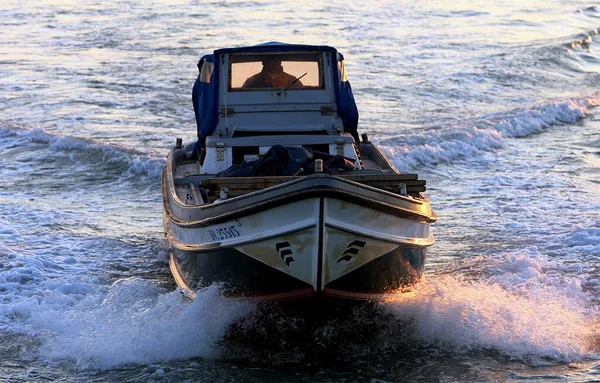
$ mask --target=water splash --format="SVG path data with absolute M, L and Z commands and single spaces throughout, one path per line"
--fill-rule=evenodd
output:
M 596 357 L 594 351 L 597 328 L 597 313 L 577 279 L 553 273 L 551 261 L 533 250 L 508 254 L 500 266 L 504 272 L 478 280 L 473 280 L 448 275 L 425 281 L 404 292 L 391 295 L 383 304 L 396 318 L 412 323 L 415 337 L 419 342 L 438 345 L 456 352 L 467 352 L 475 350 L 492 350 L 534 365 L 550 363 L 567 363 Z
M 251 305 L 226 299 L 220 293 L 217 285 L 198 292 L 195 301 L 186 300 L 179 291 L 166 293 L 159 287 L 141 279 L 134 278 L 115 282 L 102 299 L 93 296 L 70 308 L 54 309 L 41 304 L 38 312 L 32 314 L 31 325 L 42 332 L 45 340 L 40 352 L 44 358 L 57 362 L 73 360 L 79 369 L 107 369 L 128 364 L 140 364 L 196 357 L 214 357 L 218 354 L 215 344 L 232 322 L 252 309 Z

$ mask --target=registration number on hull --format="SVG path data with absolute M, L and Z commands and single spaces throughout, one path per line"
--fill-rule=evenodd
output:
M 231 225 L 225 227 L 210 229 L 208 229 L 208 233 L 213 241 L 221 241 L 230 239 L 240 237 L 241 233 L 237 230 L 236 225 Z

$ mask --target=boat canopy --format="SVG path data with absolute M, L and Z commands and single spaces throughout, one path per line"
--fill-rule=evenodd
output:
M 220 57 L 225 54 L 280 53 L 284 55 L 291 52 L 307 52 L 330 53 L 334 61 L 330 67 L 324 67 L 332 72 L 326 76 L 331 75 L 331 81 L 334 86 L 334 92 L 337 114 L 342 120 L 345 132 L 350 133 L 357 141 L 358 110 L 352 93 L 351 86 L 347 78 L 344 65 L 344 57 L 335 48 L 328 46 L 289 44 L 277 42 L 270 42 L 248 47 L 230 48 L 215 50 L 213 54 L 209 54 L 202 57 L 198 64 L 199 75 L 194 85 L 192 98 L 197 124 L 198 141 L 195 146 L 195 150 L 204 145 L 205 138 L 214 132 L 219 122 L 219 90 L 223 88 L 219 83 L 220 75 L 219 71 L 221 66 L 216 64 L 220 62 Z M 310 88 L 309 78 L 301 78 L 298 82 L 306 82 L 304 88 Z M 312 88 L 319 87 L 318 79 Z M 294 84 L 290 89 L 296 89 L 298 84 Z

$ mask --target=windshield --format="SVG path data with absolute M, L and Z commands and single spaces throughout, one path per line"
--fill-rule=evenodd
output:
M 323 89 L 321 55 L 312 53 L 305 53 L 285 54 L 278 53 L 274 54 L 231 54 L 229 91 L 244 91 L 281 89 L 289 86 L 286 90 Z

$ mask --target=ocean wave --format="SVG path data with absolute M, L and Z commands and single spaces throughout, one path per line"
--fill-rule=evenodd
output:
M 102 169 L 103 173 L 115 174 L 121 178 L 140 177 L 154 179 L 158 178 L 165 164 L 165 160 L 129 147 L 103 143 L 90 139 L 56 135 L 47 132 L 42 128 L 26 129 L 10 126 L 0 126 L 0 149 L 4 152 L 0 157 L 12 151 L 17 151 L 16 162 L 25 163 L 46 162 L 48 158 L 62 159 L 61 166 L 70 167 L 75 173 L 82 170 L 87 170 L 91 168 L 95 170 Z M 20 162 L 19 156 L 24 157 Z
M 417 134 L 380 140 L 374 139 L 381 147 L 401 172 L 410 172 L 421 167 L 433 167 L 441 163 L 449 163 L 462 159 L 478 156 L 480 152 L 503 148 L 506 139 L 527 137 L 541 132 L 553 126 L 573 123 L 589 115 L 592 109 L 600 104 L 600 92 L 589 96 L 554 102 L 521 110 L 514 111 L 510 114 L 499 114 L 484 116 L 471 121 L 466 125 L 456 125 L 423 131 Z

